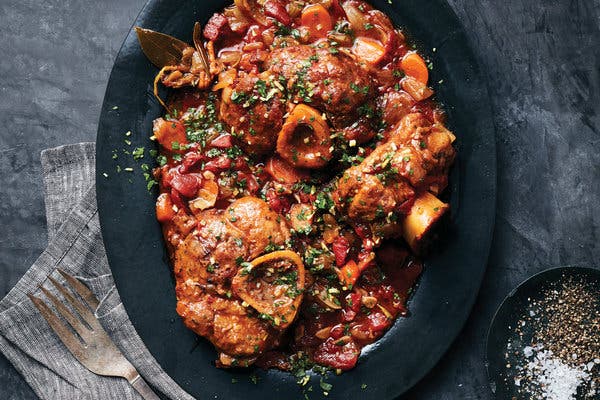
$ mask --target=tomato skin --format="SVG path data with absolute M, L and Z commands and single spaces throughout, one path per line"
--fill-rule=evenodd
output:
M 228 169 L 231 167 L 231 159 L 226 156 L 227 155 L 223 155 L 212 159 L 205 164 L 204 169 L 210 171 L 214 173 L 218 173 Z
M 338 339 L 344 336 L 344 325 L 340 324 L 338 324 L 333 327 L 330 332 L 330 337 L 334 339 Z
M 170 193 L 170 197 L 174 204 L 176 206 L 181 209 L 181 208 L 185 208 L 185 202 L 183 201 L 179 192 L 173 188 L 171 188 Z
M 215 148 L 231 148 L 233 144 L 231 135 L 227 134 L 223 135 L 221 135 L 213 140 L 211 141 L 210 146 L 214 147 Z
M 206 158 L 205 156 L 199 153 L 191 152 L 186 154 L 182 162 L 180 169 L 181 173 L 186 173 L 198 167 Z
M 289 199 L 285 196 L 277 195 L 273 189 L 267 191 L 266 196 L 267 202 L 272 210 L 278 213 L 287 213 L 291 207 L 291 203 Z
M 288 26 L 292 23 L 289 15 L 285 7 L 279 1 L 275 0 L 268 0 L 264 5 L 265 15 L 271 17 L 275 19 L 284 25 Z
M 201 183 L 201 181 L 198 176 L 187 174 L 182 175 L 178 173 L 171 181 L 171 187 L 182 195 L 186 197 L 191 198 L 196 196 Z
M 337 369 L 347 370 L 351 369 L 356 365 L 360 351 L 357 345 L 351 340 L 345 344 L 341 345 L 337 344 L 337 339 L 329 338 L 317 348 L 314 354 L 314 358 L 317 363 Z
M 341 267 L 345 264 L 349 251 L 350 247 L 350 243 L 346 238 L 342 236 L 338 236 L 334 241 L 332 245 L 332 250 L 335 256 L 336 263 L 337 267 Z
M 371 329 L 374 333 L 378 333 L 388 328 L 391 324 L 388 318 L 382 313 L 378 312 L 375 312 L 368 315 L 369 324 Z

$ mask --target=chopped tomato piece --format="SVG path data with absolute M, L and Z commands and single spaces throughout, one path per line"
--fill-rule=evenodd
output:
M 230 168 L 232 163 L 230 158 L 225 155 L 223 155 L 210 160 L 204 165 L 204 170 L 210 171 L 214 173 L 218 173 L 222 171 Z
M 331 17 L 328 11 L 320 4 L 313 4 L 304 8 L 301 18 L 301 24 L 307 28 L 309 33 L 310 39 L 313 40 L 326 37 L 327 33 L 332 30 L 333 26 Z
M 185 127 L 180 121 L 174 120 L 166 120 L 162 118 L 159 118 L 154 121 L 153 128 L 153 134 L 161 146 L 167 150 L 178 153 L 184 153 L 186 150 L 186 146 L 188 142 Z
M 269 0 L 265 2 L 264 7 L 265 15 L 274 18 L 282 24 L 287 26 L 291 24 L 291 20 L 289 15 L 284 5 L 280 1 L 276 0 Z
M 223 35 L 231 32 L 227 18 L 223 14 L 215 13 L 209 20 L 204 29 L 204 37 L 209 40 L 213 41 L 219 39 L 219 37 Z
M 180 169 L 181 173 L 186 173 L 195 168 L 197 168 L 206 157 L 199 153 L 193 152 L 189 152 L 191 153 L 186 154 L 182 162 Z
M 380 41 L 367 37 L 358 37 L 355 41 L 351 51 L 360 59 L 372 65 L 375 65 L 382 61 L 385 55 L 385 48 Z
M 370 327 L 373 332 L 376 333 L 380 332 L 386 329 L 391 325 L 390 321 L 383 313 L 379 312 L 374 312 L 367 316 Z
M 329 336 L 334 339 L 338 339 L 344 336 L 344 325 L 340 324 L 336 324 L 331 330 L 330 329 Z
M 191 198 L 196 196 L 201 183 L 197 176 L 188 174 L 183 175 L 177 174 L 171 181 L 171 187 L 176 190 L 181 194 L 186 197 Z
M 361 302 L 361 294 L 355 291 L 346 296 L 345 300 L 348 308 L 350 310 L 357 312 L 360 310 Z
M 254 194 L 257 192 L 260 187 L 258 183 L 253 175 L 249 173 L 239 172 L 237 180 L 240 186 L 241 187 L 249 192 L 249 193 Z
M 233 144 L 232 143 L 232 139 L 231 135 L 227 134 L 225 134 L 219 136 L 213 140 L 212 140 L 210 144 L 212 147 L 219 148 L 231 148 Z
M 171 221 L 176 214 L 173 208 L 174 205 L 168 193 L 161 193 L 157 199 L 156 206 L 156 214 L 158 222 L 166 222 Z
M 267 202 L 272 210 L 278 213 L 286 213 L 289 211 L 291 204 L 290 200 L 285 196 L 280 195 L 276 194 L 274 190 L 267 190 L 266 196 Z
M 418 81 L 426 85 L 428 81 L 429 74 L 427 66 L 425 62 L 422 57 L 415 52 L 410 52 L 404 56 L 401 62 L 401 67 L 405 74 L 414 78 Z
M 343 236 L 338 236 L 334 241 L 332 245 L 332 250 L 335 256 L 337 267 L 342 267 L 345 263 L 347 255 L 348 256 L 350 245 L 349 241 Z
M 352 368 L 356 365 L 360 351 L 358 347 L 352 339 L 345 341 L 338 339 L 329 338 L 318 347 L 314 354 L 314 358 L 317 363 L 337 369 L 348 370 Z

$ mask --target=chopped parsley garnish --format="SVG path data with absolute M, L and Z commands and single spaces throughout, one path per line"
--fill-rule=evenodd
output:
M 319 194 L 318 192 L 315 202 L 315 206 L 319 209 L 328 211 L 329 210 L 333 208 L 334 204 L 334 203 L 331 197 L 328 193 L 324 192 L 320 192 Z

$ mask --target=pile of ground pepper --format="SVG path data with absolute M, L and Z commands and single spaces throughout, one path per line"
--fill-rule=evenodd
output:
M 526 312 L 514 327 L 516 335 L 514 340 L 509 341 L 506 354 L 507 368 L 511 369 L 514 382 L 523 398 L 548 400 L 593 399 L 600 399 L 600 293 L 598 282 L 592 283 L 578 277 L 564 277 L 560 280 L 551 284 L 538 296 L 530 298 Z

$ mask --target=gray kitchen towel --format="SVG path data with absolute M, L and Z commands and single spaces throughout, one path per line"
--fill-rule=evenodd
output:
M 193 399 L 190 395 L 181 389 L 161 368 L 146 348 L 129 320 L 115 287 L 104 249 L 98 218 L 94 183 L 95 151 L 94 143 L 82 143 L 44 150 L 41 157 L 43 172 L 49 243 L 46 249 L 17 284 L 0 303 L 0 350 L 22 375 L 40 398 L 52 400 L 73 399 L 141 399 L 124 379 L 98 376 L 90 372 L 77 362 L 51 330 L 26 295 L 33 292 L 44 298 L 40 293 L 39 284 L 50 288 L 47 276 L 53 274 L 57 279 L 55 269 L 59 267 L 74 275 L 86 283 L 101 301 L 95 314 L 114 341 L 141 374 L 155 389 L 171 399 Z

